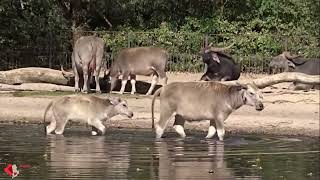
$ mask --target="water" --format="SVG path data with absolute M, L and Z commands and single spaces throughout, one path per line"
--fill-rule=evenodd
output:
M 64 136 L 55 135 L 44 137 L 43 126 L 35 125 L 8 125 L 0 124 L 0 179 L 10 179 L 2 170 L 10 163 L 16 164 L 20 172 L 17 179 L 287 179 L 291 180 L 320 179 L 319 168 L 319 138 L 299 138 L 260 136 L 227 136 L 224 142 L 204 139 L 205 133 L 195 132 L 186 132 L 189 136 L 186 140 L 179 139 L 175 133 L 164 133 L 167 137 L 160 141 L 155 141 L 153 133 L 146 130 L 110 129 L 105 136 L 90 136 L 89 128 L 76 126 L 66 129 Z M 26 168 L 29 164 L 32 167 Z

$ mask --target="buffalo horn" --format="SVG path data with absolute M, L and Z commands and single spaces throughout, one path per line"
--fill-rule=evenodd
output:
M 70 78 L 74 77 L 74 74 L 70 72 L 68 72 L 63 69 L 63 65 L 61 65 L 61 69 L 62 73 L 65 78 Z
M 290 52 L 286 51 L 282 53 L 287 59 L 293 59 L 298 57 L 301 55 L 291 55 Z
M 231 48 L 234 44 L 233 42 L 232 44 L 226 47 L 221 48 L 215 47 L 211 47 L 210 50 L 214 52 L 221 52 Z

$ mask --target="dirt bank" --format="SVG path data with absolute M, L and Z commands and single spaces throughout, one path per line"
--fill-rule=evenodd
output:
M 262 90 L 264 97 L 265 108 L 262 112 L 255 111 L 253 107 L 244 106 L 235 112 L 226 120 L 225 124 L 227 133 L 256 133 L 262 134 L 293 135 L 319 136 L 319 101 L 320 96 L 319 91 L 311 91 L 307 92 L 299 91 L 290 91 L 284 88 L 288 86 L 288 83 L 284 83 L 266 88 Z M 0 94 L 0 123 L 22 122 L 29 123 L 38 123 L 42 122 L 43 112 L 50 100 L 64 93 L 44 93 L 34 92 L 30 93 L 26 92 L 20 93 L 7 92 Z M 115 117 L 110 121 L 105 124 L 109 127 L 128 128 L 151 128 L 151 122 L 150 106 L 152 96 L 123 94 L 125 95 L 112 94 L 112 96 L 118 96 L 127 99 L 129 105 L 133 110 L 135 114 L 133 119 L 129 119 L 119 116 Z M 200 78 L 202 74 L 169 73 L 169 82 L 180 81 L 193 81 Z M 186 123 L 186 129 L 190 135 L 190 130 L 201 130 L 206 131 L 209 124 L 208 120 L 200 122 Z M 241 78 L 255 78 L 261 75 L 245 75 Z M 156 111 L 156 117 L 159 117 L 159 108 L 157 100 L 155 109 Z M 168 130 L 172 130 L 172 122 L 170 122 Z M 103 94 L 99 96 L 106 96 L 110 94 Z M 140 80 L 146 77 L 138 77 Z

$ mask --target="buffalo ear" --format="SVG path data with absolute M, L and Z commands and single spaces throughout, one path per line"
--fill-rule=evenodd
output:
M 116 105 L 120 103 L 121 101 L 122 100 L 118 97 L 110 97 L 109 99 L 112 105 Z
M 220 60 L 217 54 L 218 53 L 211 53 L 212 59 L 215 61 L 220 64 Z
M 246 90 L 249 88 L 245 85 L 233 85 L 235 86 L 231 86 L 230 90 L 234 92 L 235 91 L 240 91 L 244 89 Z

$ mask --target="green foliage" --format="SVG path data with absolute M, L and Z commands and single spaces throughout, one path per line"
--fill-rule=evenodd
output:
M 61 59 L 61 52 L 69 52 L 75 39 L 76 30 L 87 30 L 91 31 L 98 30 L 100 34 L 105 40 L 112 51 L 111 59 L 120 48 L 151 45 L 167 48 L 171 55 L 170 64 L 170 70 L 193 71 L 200 71 L 202 66 L 198 53 L 204 43 L 205 37 L 216 46 L 224 46 L 235 43 L 229 52 L 240 62 L 247 66 L 253 63 L 264 66 L 270 57 L 274 56 L 286 50 L 309 57 L 320 57 L 320 10 L 320 2 L 316 0 L 288 0 L 284 1 L 270 0 L 228 0 L 212 1 L 182 0 L 174 1 L 164 0 L 160 1 L 138 0 L 103 1 L 99 0 L 56 0 L 52 1 L 46 0 L 41 1 L 33 0 L 1 0 L 0 5 L 0 49 L 43 49 L 51 54 L 52 58 Z M 93 34 L 89 32 L 83 32 L 79 35 Z M 111 30 L 108 20 L 113 25 Z

